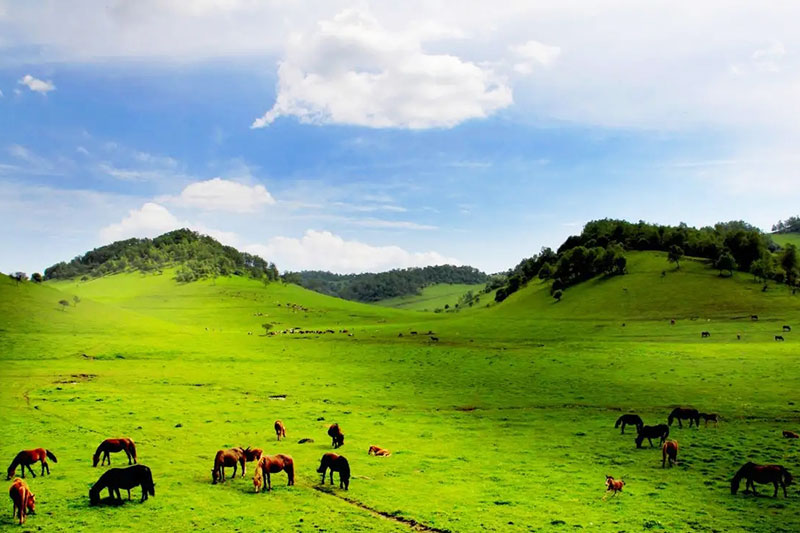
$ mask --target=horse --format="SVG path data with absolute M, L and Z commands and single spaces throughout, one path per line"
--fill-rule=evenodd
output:
M 792 484 L 793 480 L 791 474 L 781 465 L 758 465 L 751 462 L 747 462 L 736 473 L 731 482 L 731 493 L 735 495 L 738 491 L 740 482 L 742 478 L 746 478 L 746 492 L 748 487 L 752 489 L 753 494 L 757 495 L 754 482 L 763 484 L 770 483 L 774 484 L 774 492 L 773 497 L 777 497 L 779 484 L 783 489 L 784 497 L 787 497 L 786 486 Z
M 678 419 L 679 427 L 682 428 L 682 419 L 688 419 L 690 428 L 693 422 L 695 426 L 699 426 L 699 413 L 697 409 L 676 407 L 670 414 L 668 418 L 668 424 L 671 426 L 674 420 Z
M 783 341 L 785 340 L 783 336 L 779 335 L 775 335 L 774 338 L 775 341 Z
M 291 456 L 283 454 L 278 454 L 273 456 L 263 455 L 257 464 L 253 481 L 256 493 L 260 492 L 263 482 L 263 477 L 266 473 L 267 483 L 267 491 L 271 491 L 271 481 L 270 474 L 277 473 L 284 470 L 287 473 L 288 481 L 287 487 L 294 485 L 294 462 Z
M 787 325 L 783 325 L 782 330 L 784 332 L 790 332 L 792 331 L 791 326 Z
M 391 452 L 388 450 L 375 445 L 371 445 L 368 450 L 368 455 L 372 455 L 386 457 L 390 456 Z
M 116 453 L 121 451 L 125 451 L 130 465 L 137 463 L 137 456 L 135 444 L 131 438 L 119 438 L 117 439 L 106 439 L 99 445 L 93 456 L 93 467 L 97 466 L 102 452 L 103 456 L 101 464 L 102 467 L 107 460 L 109 465 L 111 464 L 110 457 L 110 453 Z
M 35 514 L 35 496 L 31 491 L 27 484 L 23 479 L 15 478 L 9 490 L 9 495 L 13 502 L 12 517 L 18 516 L 20 525 L 24 523 L 26 518 L 27 514 Z
M 23 450 L 18 453 L 7 470 L 7 480 L 12 478 L 15 474 L 17 465 L 22 465 L 22 479 L 25 479 L 25 468 L 27 467 L 34 479 L 36 475 L 31 468 L 31 465 L 38 461 L 41 462 L 41 475 L 44 475 L 45 469 L 50 475 L 50 468 L 47 462 L 47 458 L 51 459 L 54 463 L 58 462 L 55 456 L 51 451 L 42 448 Z
M 710 421 L 714 422 L 714 426 L 718 428 L 719 415 L 715 413 L 699 413 L 699 418 L 703 419 L 706 427 L 708 426 L 708 422 Z
M 233 477 L 237 476 L 236 475 L 237 464 L 242 466 L 242 478 L 245 473 L 245 463 L 246 461 L 244 448 L 239 447 L 225 450 L 220 450 L 216 453 L 214 461 L 214 466 L 212 470 L 212 484 L 216 484 L 218 481 L 225 482 L 225 476 L 224 468 L 233 466 L 234 470 Z
M 704 338 L 710 337 L 711 336 L 710 332 L 706 331 L 702 331 L 701 333 L 701 337 Z
M 649 443 L 654 448 L 651 438 L 660 438 L 660 445 L 663 445 L 669 435 L 669 427 L 665 424 L 661 424 L 654 426 L 643 426 L 638 430 L 636 440 L 635 438 L 636 447 L 641 449 L 644 438 L 648 439 Z
M 343 446 L 344 442 L 344 435 L 339 427 L 338 423 L 333 423 L 329 428 L 327 433 L 332 439 L 332 447 L 337 448 Z
M 782 433 L 785 438 L 789 438 L 796 439 L 800 438 L 799 434 L 792 431 L 790 431 L 784 430 Z
M 325 477 L 326 469 L 330 469 L 330 482 L 333 486 L 333 475 L 334 471 L 339 472 L 340 482 L 340 488 L 347 490 L 349 489 L 350 471 L 349 463 L 345 457 L 334 453 L 327 453 L 322 456 L 320 466 L 317 470 L 317 472 L 322 474 L 321 484 L 325 485 Z
M 615 497 L 617 493 L 622 491 L 625 483 L 622 479 L 616 480 L 611 476 L 606 475 L 606 485 L 607 489 L 603 499 L 605 499 L 610 491 Z
M 758 315 L 750 315 L 750 319 L 754 321 L 758 321 Z
M 668 458 L 670 466 L 677 465 L 678 442 L 673 440 L 667 440 L 662 446 L 662 468 L 664 468 L 666 462 Z
M 137 486 L 142 486 L 142 496 L 140 502 L 144 502 L 148 499 L 148 495 L 155 496 L 154 484 L 150 468 L 141 464 L 137 464 L 126 468 L 112 468 L 103 473 L 98 480 L 91 488 L 89 492 L 90 505 L 96 505 L 100 503 L 100 494 L 103 489 L 107 488 L 109 492 L 109 496 L 113 499 L 116 493 L 116 500 L 121 502 L 120 488 L 128 491 L 129 500 L 131 499 L 130 490 Z
M 624 429 L 626 425 L 634 425 L 637 427 L 637 431 L 644 425 L 643 421 L 639 415 L 633 414 L 631 413 L 620 416 L 617 420 L 615 424 L 615 428 L 621 427 L 621 434 L 624 434 Z
M 281 437 L 286 438 L 286 432 L 285 427 L 282 421 L 280 420 L 276 420 L 274 424 L 274 428 L 277 436 L 277 440 L 280 441 Z
M 243 450 L 245 462 L 259 461 L 263 454 L 263 450 L 258 448 L 252 449 L 248 447 Z

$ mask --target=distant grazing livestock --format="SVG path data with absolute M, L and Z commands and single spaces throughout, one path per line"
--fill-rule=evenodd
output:
M 137 462 L 137 456 L 135 444 L 131 438 L 118 438 L 116 439 L 106 439 L 99 445 L 93 456 L 93 467 L 96 467 L 100 461 L 102 467 L 107 462 L 111 465 L 110 453 L 116 453 L 121 451 L 125 451 L 130 465 Z M 102 461 L 99 459 L 102 453 Z
M 783 325 L 782 330 L 784 332 L 791 332 L 791 327 L 788 325 Z
M 669 427 L 665 424 L 660 424 L 655 426 L 642 426 L 638 431 L 635 441 L 637 448 L 641 448 L 645 437 L 649 442 L 651 447 L 654 447 L 651 438 L 660 438 L 660 445 L 663 445 L 669 435 Z
M 675 325 L 676 323 L 675 319 L 671 319 L 670 323 L 671 325 Z
M 343 446 L 344 442 L 344 435 L 339 427 L 338 423 L 333 423 L 329 428 L 327 433 L 332 439 L 332 447 L 337 448 Z
M 706 331 L 702 331 L 701 333 L 701 337 L 704 338 L 710 337 L 711 336 L 710 332 Z
M 263 482 L 264 475 L 266 475 L 267 483 L 267 491 L 271 491 L 271 479 L 270 475 L 282 471 L 287 472 L 288 482 L 288 486 L 294 485 L 294 462 L 291 456 L 283 454 L 278 454 L 274 456 L 264 455 L 259 461 L 256 467 L 253 482 L 256 493 L 260 492 Z
M 382 448 L 375 445 L 371 445 L 368 450 L 368 455 L 371 455 L 387 457 L 391 455 L 390 451 Z
M 109 496 L 113 499 L 116 493 L 116 500 L 121 502 L 120 488 L 128 491 L 129 501 L 130 499 L 130 490 L 135 487 L 142 486 L 142 496 L 140 501 L 143 502 L 148 499 L 148 495 L 155 496 L 154 484 L 151 471 L 147 466 L 141 465 L 135 465 L 124 468 L 113 468 L 106 471 L 91 488 L 89 492 L 90 505 L 96 505 L 100 503 L 100 494 L 103 489 L 107 488 L 109 492 Z
M 416 331 L 411 331 L 410 334 L 412 335 L 416 335 L 419 333 Z
M 731 493 L 735 495 L 738 491 L 741 479 L 746 479 L 746 492 L 748 488 L 752 489 L 753 494 L 757 495 L 755 487 L 755 483 L 766 484 L 771 482 L 774 486 L 774 492 L 773 497 L 777 497 L 779 484 L 783 489 L 785 498 L 787 495 L 786 486 L 792 484 L 792 477 L 788 471 L 781 465 L 758 465 L 749 461 L 739 469 L 731 481 Z
M 20 525 L 25 522 L 27 514 L 34 514 L 35 510 L 35 495 L 33 494 L 25 481 L 19 478 L 15 478 L 9 490 L 9 495 L 13 502 L 12 517 L 17 516 L 19 520 Z
M 637 432 L 644 425 L 643 421 L 639 415 L 633 414 L 632 413 L 620 416 L 617 420 L 615 424 L 615 428 L 621 427 L 621 434 L 624 434 L 624 430 L 626 425 L 632 425 L 636 426 Z
M 431 336 L 430 339 L 432 342 L 438 342 L 439 340 L 439 338 L 434 336 Z
M 668 458 L 670 466 L 677 465 L 678 444 L 677 441 L 671 440 L 667 440 L 662 446 L 662 468 L 664 468 Z
M 277 439 L 279 442 L 282 438 L 286 438 L 286 431 L 285 426 L 281 420 L 276 420 L 274 424 L 274 429 L 276 433 Z
M 750 319 L 753 321 L 758 321 L 758 315 L 750 315 Z
M 699 413 L 697 409 L 676 407 L 670 414 L 668 418 L 668 424 L 671 426 L 674 420 L 677 419 L 680 427 L 682 428 L 682 420 L 688 419 L 690 428 L 693 422 L 695 426 L 699 426 Z
M 58 462 L 54 454 L 48 450 L 41 448 L 36 449 L 20 451 L 16 456 L 7 470 L 7 480 L 15 476 L 16 466 L 22 466 L 22 471 L 21 475 L 24 480 L 25 476 L 25 468 L 27 467 L 34 479 L 36 476 L 30 466 L 38 461 L 41 462 L 41 475 L 44 475 L 45 469 L 50 475 L 50 468 L 47 462 L 47 457 L 56 463 Z
M 240 447 L 224 450 L 220 450 L 216 453 L 214 461 L 214 466 L 212 470 L 212 483 L 225 482 L 225 467 L 234 467 L 233 477 L 236 476 L 237 465 L 240 465 L 242 469 L 242 476 L 244 476 L 245 470 L 245 451 Z
M 615 497 L 617 493 L 622 491 L 625 483 L 622 479 L 616 480 L 611 476 L 606 475 L 606 485 L 607 489 L 603 499 L 607 497 L 609 492 L 612 492 Z
M 699 413 L 699 417 L 704 420 L 706 428 L 708 426 L 708 422 L 710 421 L 714 422 L 715 427 L 718 427 L 719 415 L 715 413 Z
M 330 468 L 330 482 L 333 486 L 333 472 L 339 472 L 340 482 L 340 488 L 347 490 L 349 489 L 350 471 L 349 463 L 345 457 L 334 453 L 327 453 L 322 456 L 320 466 L 317 471 L 317 472 L 322 474 L 321 484 L 325 485 L 325 478 L 326 470 Z
M 737 334 L 737 340 L 741 340 L 741 334 Z
M 403 337 L 403 333 L 402 332 L 398 334 L 398 337 L 401 338 Z
M 780 335 L 775 335 L 774 339 L 776 340 L 774 341 L 784 341 L 784 337 Z
M 791 431 L 784 430 L 782 433 L 785 438 L 797 439 L 800 438 L 800 436 L 798 433 Z

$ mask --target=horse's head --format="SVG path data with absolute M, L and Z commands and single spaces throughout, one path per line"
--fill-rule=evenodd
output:
M 92 459 L 93 461 L 93 467 L 95 467 L 97 466 L 100 459 L 100 454 L 94 454 Z
M 212 484 L 217 484 L 217 483 L 219 479 L 219 473 L 217 469 L 215 468 L 216 469 L 212 469 Z
M 90 505 L 95 506 L 93 505 L 98 505 L 100 502 L 100 491 L 95 489 L 93 486 L 89 491 L 89 495 Z
M 739 488 L 740 482 L 740 478 L 737 476 L 732 479 L 731 484 L 731 494 L 733 495 L 737 494 Z
M 784 478 L 784 482 L 787 486 L 792 484 L 793 482 L 793 478 L 791 474 L 784 468 L 783 467 L 782 471 Z
M 27 512 L 33 514 L 35 514 L 35 495 L 32 493 L 30 493 L 29 498 L 27 504 Z

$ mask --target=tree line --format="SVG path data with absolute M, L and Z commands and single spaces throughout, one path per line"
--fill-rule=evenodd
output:
M 779 221 L 771 227 L 773 233 L 800 233 L 800 216 L 794 216 L 787 219 Z

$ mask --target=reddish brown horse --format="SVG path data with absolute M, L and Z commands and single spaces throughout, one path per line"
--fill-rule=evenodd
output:
M 607 496 L 609 492 L 613 492 L 613 496 L 616 496 L 617 492 L 622 492 L 625 483 L 622 479 L 616 480 L 611 476 L 606 475 L 606 486 L 607 488 L 606 493 L 603 499 Z
M 276 420 L 274 424 L 274 428 L 277 436 L 277 440 L 280 442 L 281 438 L 286 438 L 286 430 L 284 425 L 282 421 L 280 420 Z
M 390 451 L 374 445 L 371 445 L 368 450 L 368 455 L 382 456 L 386 457 L 391 455 Z
M 682 428 L 682 420 L 689 419 L 689 426 L 690 428 L 693 422 L 695 426 L 699 426 L 700 415 L 697 409 L 676 407 L 670 414 L 668 418 L 668 423 L 670 427 L 676 418 L 681 428 Z
M 245 462 L 249 462 L 256 461 L 260 460 L 263 454 L 263 450 L 258 448 L 252 449 L 248 447 L 243 450 L 245 458 Z
M 35 497 L 24 480 L 15 478 L 9 490 L 9 494 L 13 504 L 12 517 L 16 515 L 19 519 L 19 524 L 24 524 L 27 514 L 34 514 L 35 510 Z
M 236 476 L 237 465 L 240 465 L 242 469 L 242 478 L 245 473 L 245 451 L 240 447 L 224 450 L 220 450 L 216 453 L 212 473 L 212 483 L 225 482 L 225 467 L 234 467 L 233 477 Z
M 271 491 L 271 479 L 270 474 L 274 474 L 284 470 L 287 474 L 288 480 L 288 486 L 294 485 L 294 462 L 291 456 L 283 454 L 278 454 L 273 456 L 263 455 L 257 464 L 253 481 L 256 493 L 260 492 L 263 482 L 264 475 L 266 475 L 267 483 L 267 491 Z
M 677 441 L 672 440 L 668 440 L 663 444 L 662 449 L 662 468 L 664 468 L 668 458 L 669 460 L 670 467 L 677 464 L 678 445 Z
M 345 457 L 334 453 L 325 453 L 322 457 L 320 466 L 317 471 L 317 472 L 322 474 L 321 484 L 325 485 L 325 478 L 326 470 L 330 468 L 330 482 L 333 486 L 333 472 L 338 470 L 340 478 L 340 488 L 349 489 L 350 471 L 349 463 Z
M 731 493 L 736 494 L 739 488 L 740 482 L 742 478 L 746 479 L 746 492 L 748 488 L 752 489 L 753 494 L 757 495 L 755 487 L 755 483 L 766 484 L 771 482 L 774 486 L 774 492 L 773 497 L 777 497 L 779 484 L 783 488 L 784 496 L 787 497 L 786 486 L 792 484 L 793 479 L 790 473 L 781 465 L 758 465 L 752 462 L 748 462 L 740 468 L 735 475 L 731 482 Z
M 116 453 L 121 451 L 125 451 L 130 465 L 137 463 L 137 456 L 135 444 L 131 438 L 117 438 L 115 439 L 106 439 L 99 445 L 93 456 L 93 467 L 97 466 L 102 453 L 101 466 L 105 465 L 106 461 L 111 465 L 110 453 Z
M 782 434 L 786 438 L 798 439 L 800 436 L 798 433 L 792 431 L 784 430 Z
M 329 428 L 327 433 L 332 439 L 332 447 L 337 448 L 344 445 L 344 436 L 338 423 L 333 423 Z
M 13 460 L 7 471 L 7 479 L 11 479 L 15 474 L 16 468 L 18 465 L 22 467 L 22 478 L 25 479 L 25 468 L 27 467 L 33 477 L 37 476 L 29 466 L 38 461 L 42 464 L 41 475 L 44 475 L 45 469 L 50 475 L 50 468 L 47 462 L 47 457 L 56 463 L 58 462 L 54 454 L 48 450 L 41 448 L 36 449 L 20 451 Z

